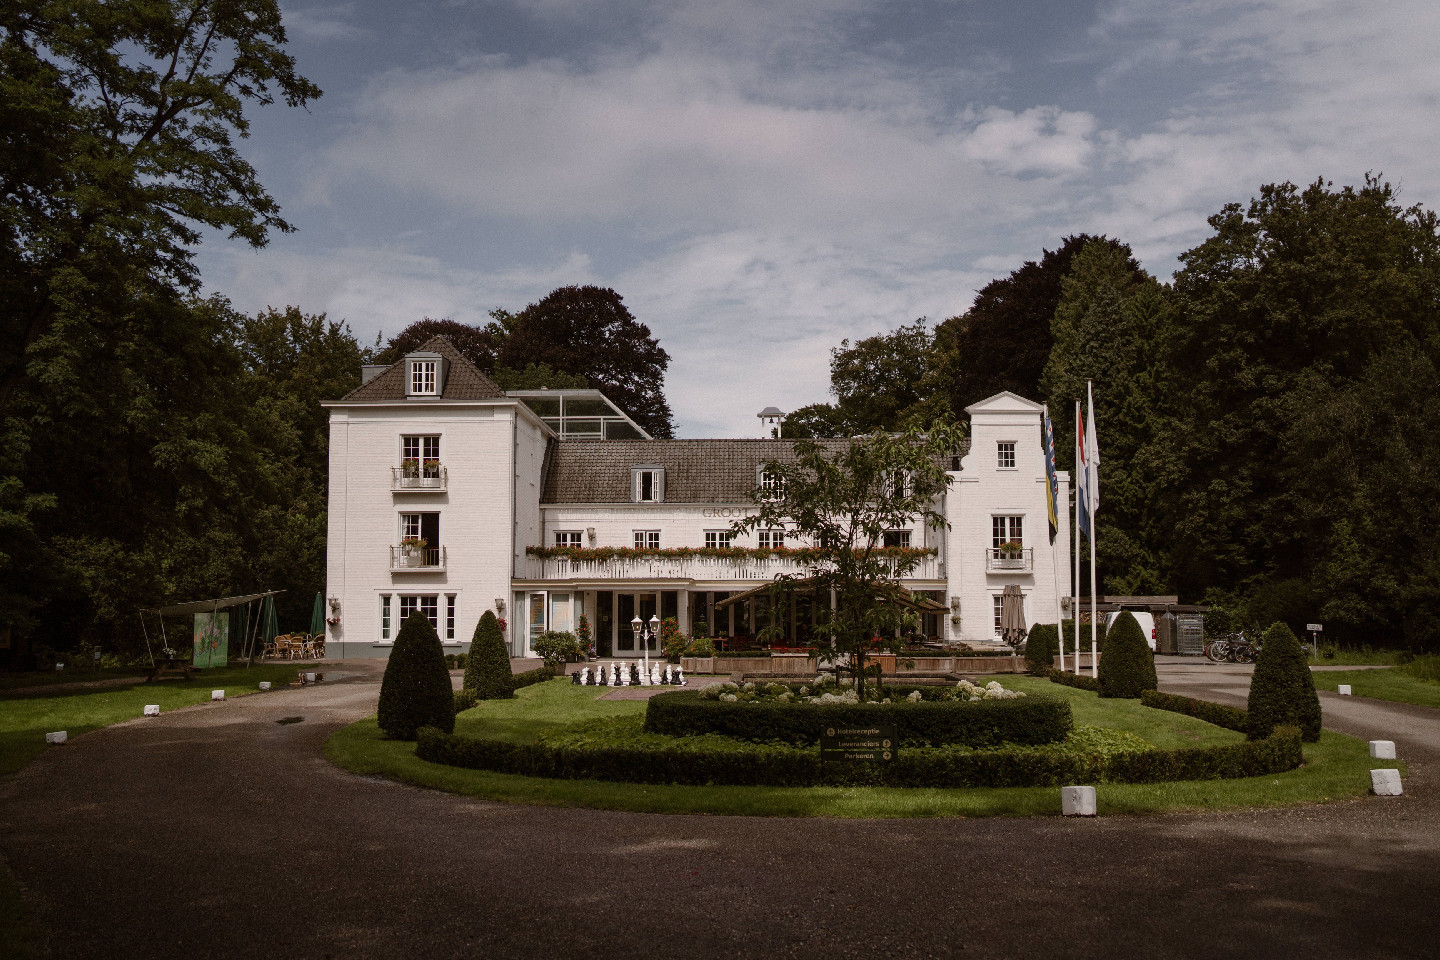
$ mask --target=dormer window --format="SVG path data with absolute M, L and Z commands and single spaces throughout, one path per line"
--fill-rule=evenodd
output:
M 416 397 L 439 397 L 443 392 L 443 384 L 445 372 L 445 363 L 443 358 L 436 354 L 412 354 L 406 358 L 407 368 L 407 396 Z
M 632 469 L 632 482 L 633 500 L 638 503 L 659 502 L 664 501 L 664 468 L 657 466 L 637 466 Z
M 761 500 L 771 502 L 783 501 L 785 497 L 785 485 L 783 475 L 777 472 L 765 470 L 762 468 L 757 471 L 757 486 L 759 490 Z

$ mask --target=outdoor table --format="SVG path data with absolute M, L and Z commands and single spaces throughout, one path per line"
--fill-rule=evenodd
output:
M 157 663 L 144 682 L 149 683 L 171 674 L 182 675 L 188 680 L 193 680 L 199 671 L 192 664 L 183 662 L 176 659 L 170 659 Z

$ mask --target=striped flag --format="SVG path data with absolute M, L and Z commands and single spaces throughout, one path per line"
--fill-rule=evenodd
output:
M 1087 482 L 1087 491 L 1089 495 L 1088 507 L 1093 522 L 1100 501 L 1098 475 L 1100 457 L 1093 405 L 1093 390 L 1087 381 L 1088 423 L 1084 446 L 1088 473 Z
M 1075 472 L 1076 486 L 1076 501 L 1077 523 L 1082 534 L 1087 538 L 1091 538 L 1090 495 L 1090 473 L 1086 456 L 1086 431 L 1083 413 L 1077 401 L 1077 420 L 1076 425 L 1077 451 Z
M 1048 413 L 1048 404 L 1043 412 L 1042 427 L 1042 442 L 1047 478 L 1047 504 L 1050 544 L 1054 544 L 1058 531 L 1058 482 L 1056 470 L 1053 425 Z

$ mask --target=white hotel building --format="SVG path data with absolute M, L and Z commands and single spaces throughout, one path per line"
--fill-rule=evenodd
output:
M 327 594 L 330 604 L 329 655 L 345 657 L 387 657 L 400 623 L 416 608 L 430 615 L 447 649 L 463 653 L 483 612 L 493 610 L 508 623 L 507 638 L 513 656 L 531 656 L 530 641 L 544 630 L 574 630 L 582 613 L 588 617 L 598 652 L 606 657 L 640 656 L 629 624 L 634 616 L 676 616 L 681 630 L 734 637 L 754 634 L 764 598 L 716 607 L 717 602 L 803 568 L 791 558 L 644 555 L 606 560 L 535 556 L 526 549 L 546 546 L 609 547 L 804 546 L 784 531 L 758 531 L 730 540 L 729 523 L 750 511 L 761 464 L 791 455 L 791 442 L 772 439 L 652 440 L 597 391 L 502 391 L 442 337 L 387 367 L 367 367 L 363 384 L 330 408 Z M 937 640 L 981 645 L 998 642 L 998 598 L 1007 584 L 1021 587 L 1028 624 L 1058 620 L 1058 596 L 1069 594 L 1068 475 L 1060 473 L 1060 532 L 1052 546 L 1049 539 L 1040 404 L 1003 392 L 969 407 L 971 442 L 950 464 L 951 483 L 941 505 L 948 531 L 916 524 L 890 532 L 887 542 L 931 550 L 903 582 L 947 611 L 925 616 L 925 632 Z

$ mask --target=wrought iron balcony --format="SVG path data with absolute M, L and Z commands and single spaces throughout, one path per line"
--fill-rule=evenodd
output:
M 990 548 L 985 551 L 987 573 L 1033 573 L 1033 548 Z
M 437 572 L 446 570 L 447 557 L 445 547 L 422 548 L 393 545 L 389 547 L 391 572 Z
M 417 491 L 434 492 L 446 492 L 448 482 L 448 472 L 445 466 L 437 465 L 430 467 L 391 467 L 392 477 L 392 492 L 413 492 Z

